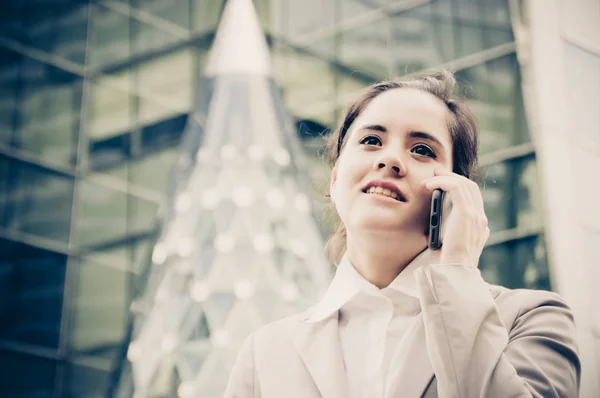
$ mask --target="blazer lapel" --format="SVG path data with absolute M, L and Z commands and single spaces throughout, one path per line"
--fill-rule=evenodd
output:
M 290 331 L 291 338 L 298 352 L 323 398 L 344 398 L 348 397 L 346 373 L 344 368 L 338 329 L 338 318 L 337 313 L 321 321 L 311 323 L 302 318 Z
M 400 346 L 395 358 L 392 359 L 392 363 L 398 363 L 398 367 L 394 367 L 394 372 L 388 375 L 387 390 L 385 396 L 390 397 L 416 398 L 422 397 L 430 385 L 434 375 L 432 366 L 428 356 L 426 344 L 424 323 L 421 312 L 417 317 L 400 342 Z

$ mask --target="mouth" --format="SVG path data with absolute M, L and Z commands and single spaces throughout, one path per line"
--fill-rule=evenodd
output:
M 370 194 L 386 196 L 400 202 L 406 202 L 406 198 L 400 190 L 394 185 L 390 183 L 379 181 L 373 181 L 366 186 L 363 190 L 363 193 Z

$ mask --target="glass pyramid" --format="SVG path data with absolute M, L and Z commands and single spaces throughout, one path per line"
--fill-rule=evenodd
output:
M 144 281 L 144 286 L 132 303 L 131 341 L 127 349 L 127 363 L 122 364 L 117 395 L 141 397 L 221 397 L 239 348 L 249 333 L 266 323 L 305 309 L 323 294 L 331 279 L 331 268 L 323 253 L 324 242 L 312 209 L 306 180 L 308 173 L 294 128 L 285 110 L 272 74 L 267 44 L 250 0 L 228 0 L 205 72 L 195 112 L 190 117 L 178 159 L 174 167 L 166 205 L 161 211 L 162 221 L 161 228 Z

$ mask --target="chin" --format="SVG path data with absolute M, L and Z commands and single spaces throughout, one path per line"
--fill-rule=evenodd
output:
M 357 220 L 353 225 L 355 230 L 360 231 L 366 233 L 378 235 L 386 235 L 384 234 L 392 235 L 400 233 L 403 229 L 403 223 L 398 220 L 390 220 L 390 218 L 364 218 Z

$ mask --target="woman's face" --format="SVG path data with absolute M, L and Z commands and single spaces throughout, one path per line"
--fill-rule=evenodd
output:
M 445 104 L 433 95 L 416 89 L 402 88 L 387 91 L 374 98 L 355 120 L 347 134 L 346 143 L 332 173 L 330 192 L 340 217 L 350 235 L 358 235 L 362 232 L 423 232 L 427 230 L 431 196 L 421 186 L 421 182 L 434 176 L 434 168 L 442 168 L 452 171 L 452 141 L 447 125 L 448 110 Z

